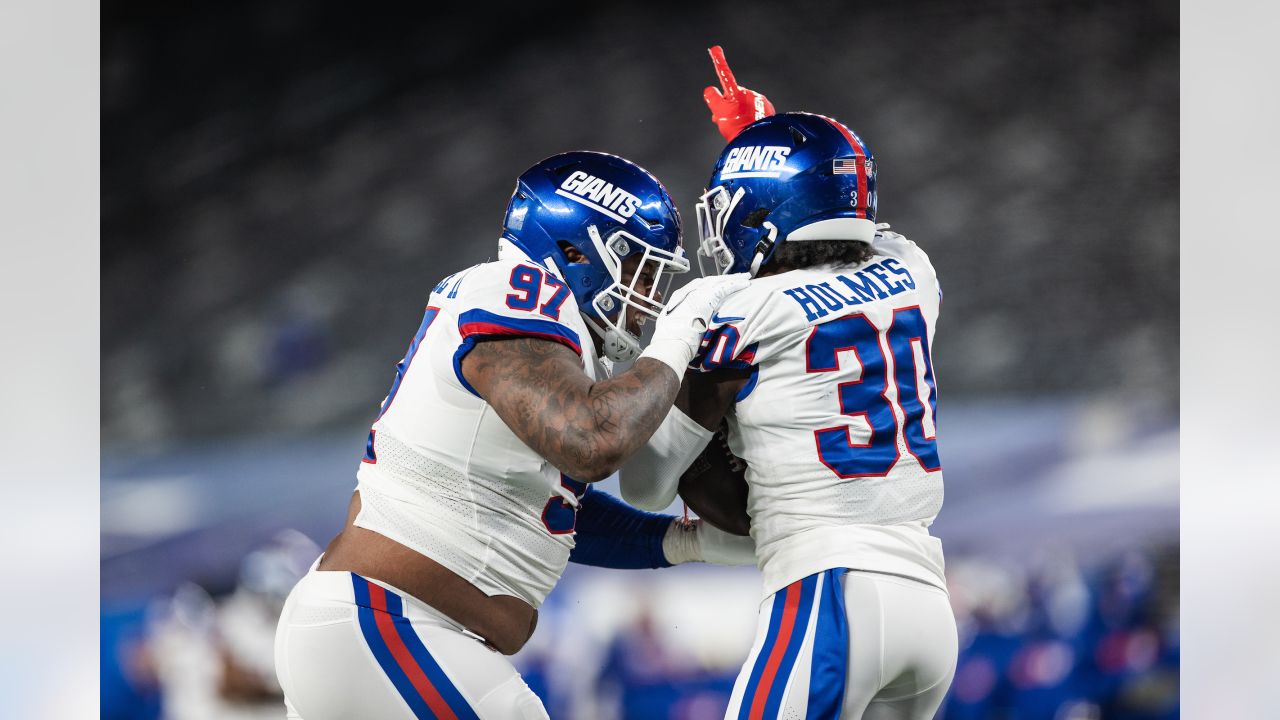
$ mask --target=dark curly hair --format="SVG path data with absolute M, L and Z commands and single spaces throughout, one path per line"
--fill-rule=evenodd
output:
M 770 259 L 761 269 L 760 274 L 773 274 L 798 269 L 830 264 L 853 265 L 861 264 L 875 255 L 869 244 L 861 241 L 841 240 L 818 240 L 814 241 L 784 242 L 779 246 Z

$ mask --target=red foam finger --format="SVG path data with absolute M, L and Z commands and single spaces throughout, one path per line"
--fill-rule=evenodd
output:
M 724 96 L 728 99 L 734 99 L 739 89 L 735 78 L 729 67 L 721 47 L 717 45 L 707 49 L 711 57 L 722 87 L 724 90 Z

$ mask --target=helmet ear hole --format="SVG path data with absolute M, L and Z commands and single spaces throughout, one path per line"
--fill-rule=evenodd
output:
M 804 144 L 808 138 L 795 126 L 789 126 L 790 133 L 794 143 L 798 146 Z
M 558 240 L 557 245 L 564 254 L 569 262 L 575 264 L 588 262 L 588 257 L 570 243 L 563 240 Z
M 770 209 L 758 208 L 748 215 L 741 223 L 744 227 L 753 228 L 760 228 L 770 213 Z

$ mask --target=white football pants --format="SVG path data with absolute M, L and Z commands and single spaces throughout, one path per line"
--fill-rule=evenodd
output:
M 957 631 L 947 592 L 930 585 L 897 576 L 836 568 L 798 580 L 762 602 L 755 644 L 740 672 L 725 716 L 726 720 L 931 720 L 942 702 L 955 672 L 958 648 Z
M 429 717 L 444 720 L 545 720 L 548 716 L 542 704 L 505 657 L 438 611 L 390 586 L 348 572 L 318 571 L 313 568 L 289 594 L 276 632 L 275 668 L 286 697 L 287 718 L 302 720 L 421 720 Z

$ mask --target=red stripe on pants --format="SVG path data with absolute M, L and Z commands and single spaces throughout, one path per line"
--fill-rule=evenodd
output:
M 801 580 L 787 586 L 782 618 L 779 629 L 777 639 L 772 648 L 753 699 L 748 720 L 761 720 L 766 702 L 777 671 L 790 640 L 795 623 L 800 598 Z
M 385 589 L 371 581 L 368 585 L 376 623 L 380 635 L 399 666 L 431 710 L 441 720 L 457 720 L 457 717 L 414 659 L 411 653 L 395 629 L 393 617 L 386 611 Z

